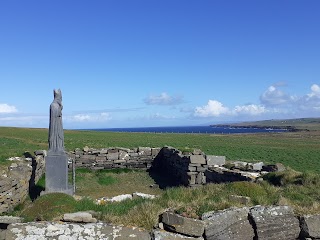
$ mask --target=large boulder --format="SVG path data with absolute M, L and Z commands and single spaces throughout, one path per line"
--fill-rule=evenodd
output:
M 168 212 L 166 212 L 161 215 L 161 220 L 164 226 L 164 229 L 170 231 L 182 234 L 193 237 L 199 237 L 203 235 L 204 231 L 204 223 L 201 221 L 196 219 L 188 218 L 179 215 L 174 213 Z
M 291 207 L 287 206 L 273 206 L 267 207 L 261 206 L 257 206 L 250 209 L 250 216 L 253 222 L 258 239 L 261 240 L 265 239 L 272 240 L 277 240 L 275 239 L 284 240 L 290 240 L 299 238 L 300 229 L 299 224 L 299 220 L 295 216 Z
M 203 213 L 202 218 L 205 223 L 205 229 L 204 238 L 208 240 L 233 240 L 235 239 L 240 240 L 244 240 L 253 239 L 254 235 L 254 231 L 253 228 L 248 220 L 249 208 L 245 207 L 241 208 L 232 208 L 224 210 L 213 212 Z
M 301 235 L 301 236 L 306 237 L 308 237 L 314 239 L 320 239 L 320 215 L 305 215 L 300 217 Z

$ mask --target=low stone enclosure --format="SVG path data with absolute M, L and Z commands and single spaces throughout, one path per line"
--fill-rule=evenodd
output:
M 232 208 L 214 212 L 208 212 L 203 214 L 200 220 L 183 217 L 171 212 L 164 212 L 160 217 L 158 227 L 150 232 L 143 229 L 132 227 L 116 226 L 99 222 L 88 212 L 81 212 L 63 215 L 63 222 L 42 222 L 20 223 L 21 219 L 12 217 L 0 218 L 0 222 L 10 222 L 8 229 L 2 232 L 2 239 L 6 239 L 10 240 L 17 239 L 114 239 L 163 240 L 185 239 L 202 240 L 226 240 L 275 239 L 282 240 L 305 239 L 320 239 L 320 215 L 306 216 L 297 217 L 293 214 L 293 210 L 287 206 L 272 206 L 268 207 L 258 206 L 252 207 Z
M 86 223 L 56 222 L 46 222 L 18 223 L 22 220 L 13 220 L 9 217 L 0 218 L 0 235 L 0 239 L 61 239 L 73 239 L 77 238 L 90 239 L 126 239 L 236 239 L 303 239 L 307 238 L 320 239 L 320 215 L 295 216 L 292 209 L 287 206 L 254 206 L 256 207 L 233 208 L 220 211 L 205 213 L 200 220 L 183 217 L 172 212 L 165 212 L 159 218 L 159 226 L 151 233 L 141 229 L 110 225 L 105 223 Z M 152 177 L 152 172 L 165 173 L 165 177 L 171 176 L 171 185 L 182 185 L 190 187 L 197 187 L 211 182 L 252 181 L 260 181 L 263 174 L 272 171 L 280 171 L 284 170 L 283 164 L 265 165 L 261 162 L 254 164 L 236 161 L 231 163 L 226 163 L 224 156 L 205 155 L 201 150 L 196 149 L 190 152 L 183 152 L 170 147 L 157 148 L 141 147 L 134 149 L 118 148 L 93 149 L 86 147 L 68 153 L 70 161 L 70 170 L 73 160 L 76 168 L 89 168 L 93 170 L 120 168 L 147 169 Z M 27 156 L 23 159 L 11 158 L 13 162 L 6 172 L 2 172 L 0 179 L 0 214 L 12 210 L 14 206 L 24 201 L 28 195 L 33 198 L 35 184 L 44 173 L 44 169 L 46 151 L 41 150 L 35 152 L 35 157 Z M 156 180 L 160 187 L 162 178 Z

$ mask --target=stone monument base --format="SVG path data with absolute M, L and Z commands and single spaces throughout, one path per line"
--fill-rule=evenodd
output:
M 45 186 L 45 192 L 41 194 L 54 193 L 65 193 L 70 195 L 74 194 L 73 190 L 73 186 L 68 184 L 68 158 L 67 156 L 64 152 L 60 153 L 62 152 L 55 153 L 49 152 L 47 156 L 45 158 L 45 169 L 46 167 L 45 176 L 46 183 Z

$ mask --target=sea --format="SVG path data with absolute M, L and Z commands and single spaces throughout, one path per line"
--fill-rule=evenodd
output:
M 244 128 L 246 127 L 241 128 L 227 127 L 205 126 L 178 126 L 174 127 L 149 127 L 127 128 L 110 128 L 88 129 L 84 129 L 86 130 L 104 132 L 135 132 L 158 133 L 188 133 L 193 134 L 197 133 L 206 134 L 226 134 L 261 133 L 269 133 L 286 132 L 289 130 L 285 129 L 262 128 Z

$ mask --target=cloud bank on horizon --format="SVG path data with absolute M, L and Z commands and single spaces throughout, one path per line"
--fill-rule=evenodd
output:
M 282 90 L 283 85 L 273 84 L 260 94 L 259 99 L 260 101 L 257 105 L 252 103 L 243 105 L 227 106 L 221 102 L 213 98 L 208 100 L 207 104 L 202 106 L 196 106 L 187 110 L 179 110 L 185 115 L 181 116 L 175 115 L 177 109 L 176 106 L 185 103 L 184 98 L 191 98 L 187 96 L 171 96 L 167 93 L 163 92 L 158 95 L 150 95 L 141 100 L 146 105 L 155 105 L 164 106 L 171 109 L 169 115 L 163 114 L 158 112 L 150 114 L 144 114 L 144 107 L 129 109 L 109 109 L 109 113 L 104 111 L 107 110 L 85 111 L 83 113 L 67 114 L 63 116 L 65 123 L 70 126 L 74 125 L 77 128 L 92 126 L 93 129 L 96 124 L 103 124 L 100 126 L 107 126 L 113 119 L 112 115 L 116 112 L 122 112 L 137 111 L 142 114 L 132 117 L 128 117 L 117 121 L 127 120 L 133 122 L 141 122 L 137 126 L 143 126 L 142 122 L 154 121 L 161 125 L 171 125 L 173 120 L 179 120 L 181 125 L 184 125 L 183 119 L 189 123 L 189 121 L 198 124 L 211 121 L 216 122 L 248 120 L 259 120 L 273 118 L 278 119 L 308 117 L 315 117 L 320 115 L 320 86 L 317 84 L 312 84 L 309 92 L 302 96 L 295 95 L 291 95 Z M 4 103 L 0 103 L 0 125 L 5 126 L 16 126 L 37 127 L 45 125 L 48 120 L 48 116 L 44 115 L 28 115 L 21 113 L 15 106 Z

